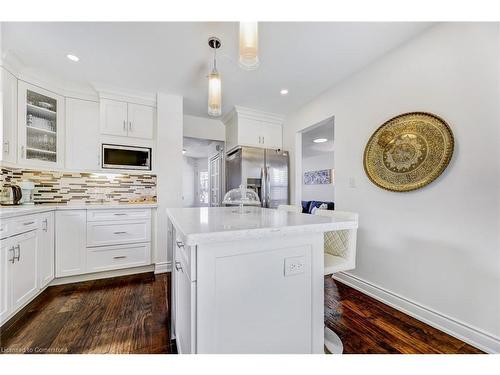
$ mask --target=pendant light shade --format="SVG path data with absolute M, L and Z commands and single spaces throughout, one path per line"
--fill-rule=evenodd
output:
M 252 70 L 256 69 L 259 65 L 258 50 L 258 22 L 240 22 L 239 47 L 239 60 L 240 66 L 244 69 L 248 70 Z
M 211 72 L 208 76 L 208 114 L 211 116 L 216 117 L 221 115 L 222 95 L 221 78 L 216 65 L 216 53 L 217 49 L 221 47 L 221 43 L 219 39 L 214 37 L 211 37 L 208 42 L 210 47 L 214 50 L 214 57 L 213 68 Z
M 221 98 L 222 94 L 221 87 L 221 80 L 220 75 L 215 69 L 208 75 L 208 115 L 216 117 L 221 115 Z

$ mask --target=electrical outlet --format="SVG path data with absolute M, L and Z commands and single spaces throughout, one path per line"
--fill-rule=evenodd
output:
M 303 256 L 295 256 L 297 257 L 293 257 L 285 258 L 284 263 L 285 270 L 284 275 L 287 276 L 304 273 L 305 269 L 305 257 Z

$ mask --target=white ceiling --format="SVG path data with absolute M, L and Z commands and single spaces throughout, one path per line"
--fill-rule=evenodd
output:
M 333 118 L 329 118 L 324 120 L 320 123 L 314 126 L 309 130 L 304 131 L 302 134 L 302 157 L 308 157 L 322 155 L 326 153 L 330 153 L 334 151 L 334 122 Z M 327 142 L 321 143 L 314 143 L 313 139 L 323 138 L 327 139 Z
M 134 90 L 154 93 L 160 91 L 183 95 L 186 114 L 206 116 L 207 87 L 206 76 L 210 68 L 212 55 L 207 43 L 208 36 L 216 35 L 223 41 L 218 60 L 218 67 L 222 76 L 223 98 L 223 114 L 232 109 L 234 104 L 276 113 L 285 114 L 304 104 L 340 80 L 355 72 L 387 52 L 430 27 L 432 23 L 353 23 L 263 22 L 259 24 L 260 66 L 257 71 L 244 71 L 238 65 L 238 22 L 211 22 L 115 23 L 107 22 L 67 23 L 3 23 L 3 48 L 10 51 L 29 68 L 81 84 L 97 83 Z M 69 52 L 81 58 L 78 63 L 71 62 L 65 57 Z M 285 97 L 278 95 L 281 88 L 287 88 L 290 93 Z
M 213 154 L 214 150 L 215 144 L 220 144 L 222 147 L 224 143 L 211 140 L 194 138 L 190 137 L 183 137 L 183 150 L 187 150 L 184 156 L 188 157 L 197 158 L 207 158 Z

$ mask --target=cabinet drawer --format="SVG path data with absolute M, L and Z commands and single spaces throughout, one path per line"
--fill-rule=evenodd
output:
M 147 265 L 151 264 L 151 256 L 150 243 L 145 244 L 127 245 L 111 246 L 87 249 L 87 263 L 86 272 L 95 272 L 141 266 Z
M 151 236 L 151 223 L 149 219 L 148 220 L 128 221 L 87 222 L 87 247 L 132 243 L 135 242 L 150 242 Z
M 3 219 L 1 220 L 0 221 L 0 239 L 7 238 L 9 235 L 9 230 L 11 226 L 11 222 L 4 219 Z
M 149 219 L 151 216 L 151 209 L 116 209 L 112 210 L 87 210 L 87 221 L 111 221 L 126 220 Z
M 39 228 L 39 220 L 38 216 L 24 216 L 12 220 L 11 224 L 10 224 L 8 229 L 9 235 L 14 235 L 20 233 L 29 232 L 27 231 L 35 230 Z
M 175 267 L 181 266 L 184 271 L 190 279 L 192 281 L 196 281 L 196 259 L 195 255 L 196 247 L 192 246 L 192 247 L 184 245 L 184 241 L 182 236 L 178 234 L 176 237 L 175 249 L 177 255 L 175 261 L 182 263 L 179 265 L 174 264 Z

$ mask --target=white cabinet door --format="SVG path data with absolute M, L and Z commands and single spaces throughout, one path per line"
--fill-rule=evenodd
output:
M 128 103 L 128 136 L 137 138 L 152 139 L 155 120 L 155 108 L 143 105 Z
M 195 354 L 195 328 L 196 304 L 195 299 L 196 287 L 196 283 L 191 281 L 188 275 L 188 269 L 182 258 L 180 252 L 180 248 L 175 246 L 175 260 L 174 275 L 175 279 L 174 283 L 175 287 L 175 331 L 177 347 L 180 354 Z
M 17 79 L 4 68 L 0 67 L 0 79 L 1 83 L 0 100 L 0 105 L 3 111 L 3 116 L 0 121 L 3 121 L 3 131 L 0 130 L 0 135 L 1 139 L 0 146 L 1 151 L 0 156 L 0 160 L 8 162 L 15 163 L 17 158 L 16 150 L 17 148 Z
M 78 170 L 95 170 L 100 168 L 100 151 L 99 108 L 99 103 L 91 101 L 71 98 L 66 98 L 66 168 Z
M 238 127 L 238 144 L 243 146 L 264 147 L 262 136 L 262 125 L 261 121 L 253 119 L 245 118 L 239 118 Z
M 54 213 L 52 212 L 41 214 L 41 228 L 39 232 L 38 273 L 39 277 L 39 289 L 43 288 L 54 279 L 55 248 Z
M 12 310 L 11 304 L 10 281 L 10 271 L 14 254 L 14 247 L 13 243 L 11 239 L 5 239 L 0 241 L 0 325 L 5 322 Z
M 56 277 L 70 276 L 85 273 L 86 257 L 86 210 L 65 210 L 63 211 L 56 211 L 56 223 L 57 227 L 56 236 Z
M 265 122 L 261 122 L 260 132 L 262 139 L 263 147 L 273 149 L 282 149 L 282 125 L 278 124 Z
M 64 164 L 64 145 L 65 141 L 64 134 L 64 97 L 47 90 L 34 86 L 22 81 L 18 81 L 18 127 L 19 163 L 25 166 L 50 168 L 55 167 L 62 167 Z
M 29 232 L 13 237 L 15 249 L 15 261 L 11 266 L 11 282 L 12 304 L 13 310 L 17 310 L 34 297 L 38 291 L 37 262 L 38 244 L 36 231 Z
M 122 136 L 127 136 L 128 127 L 127 116 L 127 103 L 125 102 L 103 99 L 100 103 L 100 125 L 101 133 L 104 134 Z

